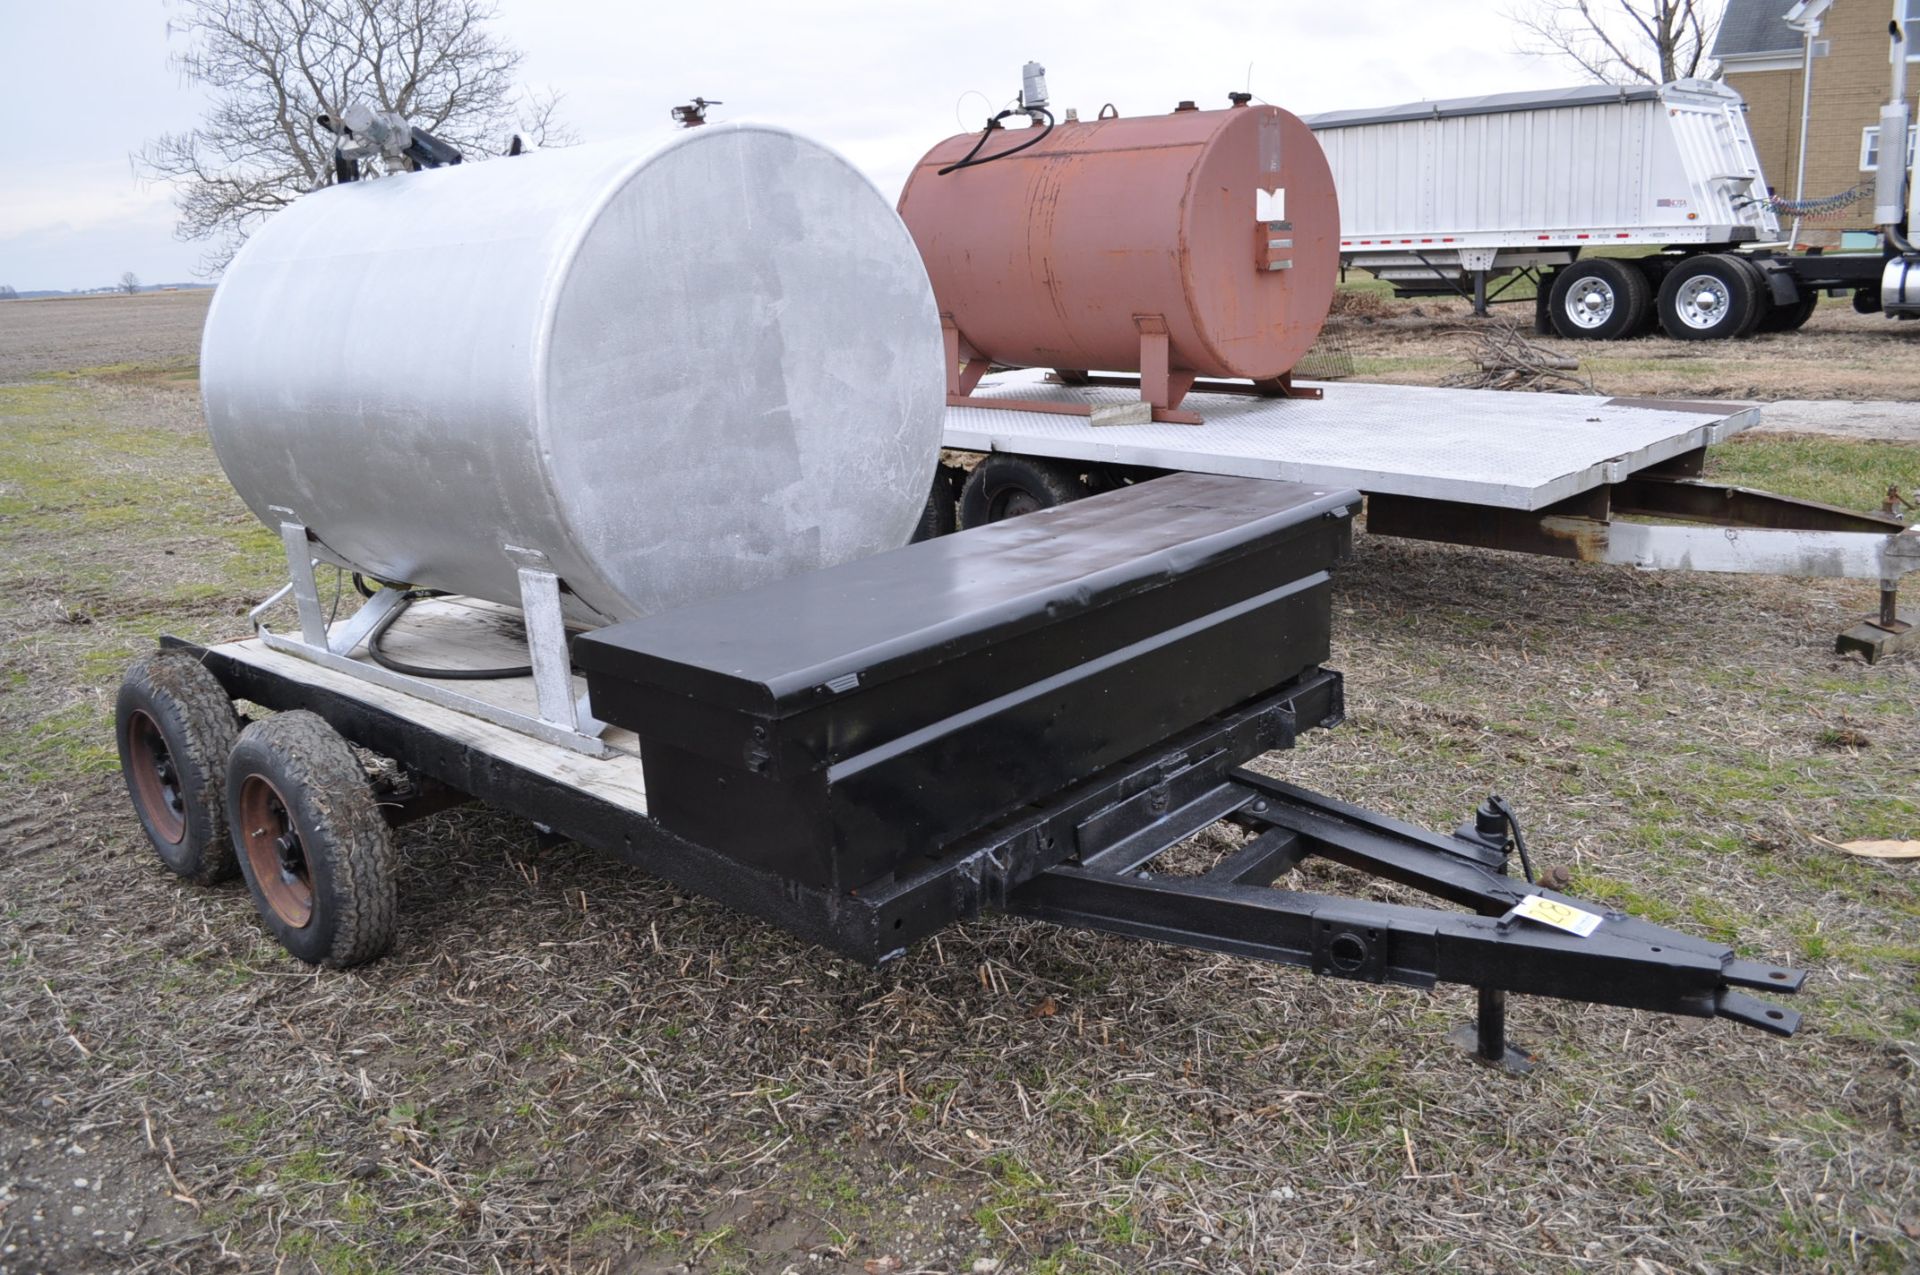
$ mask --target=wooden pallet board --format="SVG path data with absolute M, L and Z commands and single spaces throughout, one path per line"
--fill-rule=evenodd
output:
M 513 765 L 537 771 L 643 816 L 648 811 L 638 737 L 631 730 L 609 727 L 602 738 L 613 752 L 594 758 L 399 690 L 380 686 L 265 646 L 258 638 L 218 645 L 223 656 L 294 680 L 308 682 L 411 720 L 451 739 Z M 528 659 L 517 609 L 469 598 L 435 598 L 414 603 L 388 633 L 382 648 L 394 658 L 428 667 L 474 669 L 521 665 Z M 430 680 L 433 685 L 516 712 L 536 714 L 536 696 L 531 677 L 478 680 Z M 575 677 L 576 692 L 585 694 L 584 679 Z M 363 646 L 353 653 L 357 662 L 366 660 Z

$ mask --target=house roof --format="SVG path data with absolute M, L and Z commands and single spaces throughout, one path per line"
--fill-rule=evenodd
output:
M 1785 20 L 1786 13 L 1794 6 L 1791 0 L 1728 0 L 1712 53 L 1715 60 L 1796 52 L 1802 48 L 1802 37 Z

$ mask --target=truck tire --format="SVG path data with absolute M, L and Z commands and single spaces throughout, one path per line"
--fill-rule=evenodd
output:
M 1772 290 L 1765 273 L 1757 264 L 1743 256 L 1729 253 L 1727 257 L 1741 266 L 1749 275 L 1753 288 L 1754 301 L 1747 319 L 1737 334 L 1741 337 L 1749 336 L 1758 331 L 1761 323 L 1774 304 Z
M 234 745 L 226 771 L 227 806 L 240 868 L 266 927 L 292 955 L 310 964 L 344 968 L 371 961 L 389 950 L 396 931 L 396 891 L 390 835 L 361 764 L 342 737 L 318 714 L 296 709 L 249 725 Z
M 1649 335 L 1661 331 L 1660 308 L 1657 300 L 1661 286 L 1674 266 L 1678 264 L 1677 259 L 1658 255 L 1653 255 L 1632 259 L 1632 263 L 1641 275 L 1645 284 L 1649 301 L 1639 327 L 1633 335 Z
M 1785 305 L 1772 305 L 1761 318 L 1758 327 L 1760 332 L 1783 333 L 1797 330 L 1808 321 L 1818 306 L 1819 292 L 1809 288 L 1798 301 Z
M 1568 339 L 1609 340 L 1631 335 L 1638 330 L 1647 311 L 1649 295 L 1646 279 L 1631 263 L 1615 259 L 1599 258 L 1579 261 L 1556 272 L 1549 302 L 1549 315 L 1556 334 Z
M 937 466 L 927 501 L 910 542 L 915 543 L 953 533 L 957 528 L 957 497 L 965 473 L 956 467 L 942 463 Z
M 1687 259 L 1671 270 L 1661 285 L 1658 301 L 1660 324 L 1668 336 L 1677 340 L 1725 339 L 1742 334 L 1756 318 L 1756 307 L 1761 304 L 1759 271 L 1744 262 L 1724 254 L 1702 254 Z
M 1079 473 L 1055 461 L 1007 453 L 995 453 L 984 458 L 968 478 L 961 492 L 958 514 L 961 529 L 973 528 L 1087 497 L 1091 492 Z
M 168 870 L 196 884 L 209 884 L 233 878 L 237 871 L 224 805 L 224 767 L 239 728 L 233 704 L 219 681 L 189 653 L 162 650 L 133 663 L 125 675 L 116 700 L 116 741 L 127 792 L 147 838 Z

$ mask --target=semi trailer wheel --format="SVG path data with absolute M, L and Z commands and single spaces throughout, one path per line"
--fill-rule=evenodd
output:
M 233 705 L 219 681 L 193 657 L 179 651 L 164 651 L 139 659 L 125 674 L 116 702 L 116 743 L 129 796 L 149 841 L 169 870 L 192 882 L 206 884 L 232 878 L 236 870 L 224 803 L 224 766 L 239 729 Z
M 248 726 L 233 747 L 226 770 L 227 803 L 241 870 L 265 925 L 291 954 L 308 963 L 341 969 L 371 961 L 390 949 L 396 930 L 396 894 L 389 829 L 376 804 L 365 772 L 345 741 L 322 717 L 307 711 L 289 711 Z
M 1747 263 L 1723 254 L 1703 254 L 1684 261 L 1670 271 L 1660 287 L 1658 302 L 1660 324 L 1668 336 L 1678 340 L 1722 339 L 1742 334 L 1756 318 L 1755 308 L 1761 303 L 1759 272 Z
M 996 453 L 985 457 L 969 476 L 961 492 L 958 515 L 961 529 L 973 528 L 1087 497 L 1091 490 L 1077 472 L 1054 461 L 1006 453 Z
M 1632 335 L 1639 330 L 1649 306 L 1649 289 L 1645 276 L 1634 265 L 1617 259 L 1599 258 L 1577 262 L 1556 272 L 1549 302 L 1549 316 L 1555 331 L 1565 339 L 1610 340 Z
M 1773 305 L 1771 287 L 1763 270 L 1751 260 L 1736 254 L 1727 254 L 1727 259 L 1737 264 L 1748 274 L 1752 287 L 1753 303 L 1746 320 L 1737 335 L 1744 337 L 1755 333 Z

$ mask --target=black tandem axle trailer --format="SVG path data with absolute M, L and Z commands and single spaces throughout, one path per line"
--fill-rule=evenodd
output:
M 1513 811 L 1494 797 L 1452 835 L 1438 835 L 1268 778 L 1247 763 L 1344 717 L 1341 675 L 1328 669 L 1331 569 L 1347 554 L 1357 493 L 1279 482 L 1184 474 L 573 637 L 561 687 L 585 693 L 559 715 L 542 695 L 538 610 L 380 589 L 363 606 L 375 619 L 324 623 L 307 558 L 290 555 L 304 638 L 273 633 L 206 647 L 171 639 L 127 675 L 117 729 L 130 796 L 163 861 L 190 880 L 244 874 L 267 926 L 303 960 L 342 966 L 378 956 L 394 937 L 390 825 L 478 799 L 863 962 L 881 964 L 945 925 L 994 911 L 1297 966 L 1321 975 L 1426 988 L 1445 981 L 1479 988 L 1480 1014 L 1463 1038 L 1486 1061 L 1525 1067 L 1504 1034 L 1507 992 L 1736 1021 L 1788 1036 L 1800 1015 L 1747 994 L 1797 991 L 1805 975 L 1538 885 Z M 1425 908 L 1282 889 L 1272 883 L 1316 855 L 1429 895 L 1449 908 Z M 1168 852 L 1223 820 L 1239 829 L 1239 847 L 1198 876 L 1159 869 Z M 349 744 L 394 762 L 373 780 Z M 242 729 L 235 700 L 274 711 Z

